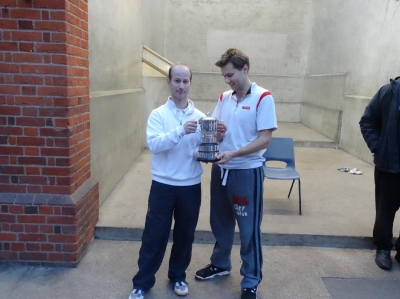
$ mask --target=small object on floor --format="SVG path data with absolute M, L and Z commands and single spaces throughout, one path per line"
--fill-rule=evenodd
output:
M 350 174 L 361 175 L 363 174 L 361 170 L 357 168 L 354 168 L 349 171 Z
M 352 169 L 348 167 L 341 167 L 336 169 L 340 171 L 341 172 L 347 172 L 351 174 L 360 175 L 362 175 L 363 174 L 361 170 L 357 168 L 354 168 Z
M 390 250 L 377 250 L 376 253 L 375 262 L 380 268 L 388 271 L 392 269 L 392 263 L 390 255 Z

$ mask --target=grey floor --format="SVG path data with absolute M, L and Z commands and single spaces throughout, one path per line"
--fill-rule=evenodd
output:
M 258 299 L 316 299 L 326 298 L 341 299 L 398 298 L 400 282 L 400 267 L 396 262 L 391 272 L 384 271 L 375 266 L 373 259 L 374 250 L 284 246 L 264 246 L 263 250 L 264 262 L 263 271 L 264 277 L 259 287 Z M 87 299 L 102 298 L 127 299 L 132 287 L 131 279 L 137 268 L 137 261 L 140 242 L 94 240 L 79 266 L 73 269 L 60 268 L 16 267 L 0 266 L 0 298 L 9 299 L 27 298 L 32 299 Z M 213 246 L 205 244 L 194 244 L 192 261 L 187 271 L 187 278 L 190 292 L 186 298 L 196 298 L 225 299 L 240 298 L 240 267 L 239 246 L 234 246 L 232 254 L 232 273 L 228 276 L 208 281 L 196 281 L 193 274 L 207 263 Z M 153 289 L 146 295 L 145 299 L 178 298 L 174 293 L 166 276 L 170 246 L 169 244 L 163 263 L 156 276 L 157 281 Z
M 281 123 L 275 135 L 284 137 L 293 136 L 295 142 L 313 141 L 317 145 L 324 146 L 319 148 L 311 147 L 295 147 L 296 167 L 301 177 L 303 216 L 298 216 L 298 195 L 297 182 L 294 186 L 290 200 L 287 196 L 291 181 L 264 180 L 264 211 L 262 228 L 265 238 L 273 240 L 273 245 L 318 245 L 315 241 L 340 243 L 344 246 L 365 248 L 366 244 L 371 244 L 369 239 L 371 235 L 375 213 L 374 208 L 374 197 L 373 166 L 341 150 L 323 147 L 332 141 L 301 124 Z M 104 239 L 113 239 L 111 238 L 134 240 L 140 239 L 147 209 L 147 201 L 151 180 L 151 153 L 146 149 L 138 158 L 114 190 L 100 208 L 100 219 L 97 225 L 97 237 Z M 209 198 L 210 164 L 203 164 L 202 188 L 203 196 L 199 222 L 197 227 L 198 233 L 197 241 L 213 241 L 209 223 Z M 338 171 L 340 167 L 358 168 L 363 171 L 363 175 L 354 175 Z M 396 220 L 395 228 L 400 228 L 400 220 Z
M 258 299 L 322 299 L 326 298 L 341 299 L 400 298 L 400 267 L 396 261 L 391 272 L 383 271 L 375 265 L 371 239 L 374 216 L 374 199 L 373 166 L 341 150 L 335 149 L 336 143 L 300 124 L 282 124 L 274 136 L 293 137 L 297 146 L 295 150 L 297 169 L 301 176 L 302 186 L 303 216 L 298 215 L 297 183 L 290 199 L 286 198 L 291 182 L 264 180 L 264 215 L 262 227 L 264 261 L 263 269 L 263 280 L 259 287 Z M 8 266 L 0 265 L 0 299 L 11 299 L 30 298 L 35 299 L 54 299 L 127 298 L 132 288 L 131 279 L 137 269 L 137 262 L 140 245 L 140 238 L 147 208 L 147 198 L 151 182 L 150 165 L 150 153 L 146 150 L 139 157 L 100 208 L 100 218 L 96 228 L 97 239 L 93 241 L 78 267 L 74 269 Z M 203 282 L 196 281 L 193 276 L 197 270 L 208 264 L 214 241 L 209 224 L 209 193 L 210 165 L 204 164 L 204 173 L 202 178 L 203 198 L 191 263 L 187 271 L 190 292 L 186 298 L 212 298 L 225 299 L 240 298 L 240 263 L 239 247 L 235 245 L 232 252 L 232 272 L 229 276 Z M 163 263 L 156 276 L 157 280 L 153 289 L 146 295 L 146 299 L 165 298 L 176 298 L 166 276 L 170 247 L 169 243 Z M 364 174 L 359 176 L 337 171 L 339 167 L 360 168 Z M 400 221 L 396 218 L 394 235 L 398 232 Z

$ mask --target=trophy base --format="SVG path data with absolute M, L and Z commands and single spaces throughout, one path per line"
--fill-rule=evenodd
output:
M 221 160 L 222 159 L 212 158 L 214 159 L 206 158 L 201 158 L 199 157 L 198 156 L 197 161 L 204 162 L 212 162 L 210 163 L 215 162 L 217 162 Z

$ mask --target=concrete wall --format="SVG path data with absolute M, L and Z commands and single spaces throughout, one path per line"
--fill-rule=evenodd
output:
M 399 74 L 400 56 L 398 52 L 400 41 L 398 37 L 398 30 L 400 26 L 400 0 L 371 0 L 367 1 L 361 0 L 315 0 L 313 4 L 314 17 L 309 60 L 308 74 L 322 74 L 349 73 L 345 93 L 351 95 L 372 96 L 381 85 L 387 82 L 389 78 Z
M 141 17 L 142 21 L 142 43 L 149 48 L 161 55 L 164 56 L 164 15 L 165 0 L 141 0 L 141 15 L 135 17 Z
M 337 0 L 333 1 L 323 0 L 314 0 L 313 5 L 313 23 L 308 62 L 307 77 L 305 83 L 304 100 L 305 104 L 310 96 L 316 100 L 314 94 L 318 95 L 320 103 L 322 108 L 343 110 L 340 141 L 341 148 L 352 154 L 371 163 L 371 156 L 361 136 L 358 123 L 366 105 L 381 85 L 385 84 L 392 78 L 400 75 L 400 56 L 398 52 L 400 45 L 400 40 L 397 36 L 400 25 L 400 0 L 372 0 L 368 1 L 360 0 Z M 347 77 L 342 88 L 338 86 L 339 81 L 332 79 L 332 85 L 343 91 L 344 98 L 337 95 L 340 99 L 335 107 L 331 107 L 332 102 L 323 100 L 329 98 L 329 94 L 336 94 L 329 81 L 319 84 L 328 75 L 334 75 L 339 73 L 347 73 Z M 306 114 L 302 113 L 301 122 L 316 123 L 308 126 L 318 131 L 321 124 L 314 120 L 321 117 L 315 112 Z
M 100 201 L 104 200 L 146 145 L 144 136 L 147 117 L 151 110 L 163 103 L 169 92 L 164 77 L 157 75 L 142 75 L 142 46 L 145 45 L 173 62 L 184 61 L 193 69 L 193 85 L 189 96 L 203 112 L 213 111 L 218 95 L 229 87 L 224 83 L 214 63 L 228 47 L 237 47 L 249 55 L 251 64 L 250 73 L 251 79 L 272 92 L 276 102 L 278 121 L 301 122 L 332 139 L 338 140 L 343 149 L 370 162 L 370 156 L 359 133 L 358 121 L 369 99 L 382 84 L 399 74 L 400 56 L 395 54 L 400 45 L 396 30 L 400 25 L 400 0 L 351 0 L 305 0 L 301 1 L 285 0 L 256 0 L 250 1 L 230 0 L 90 0 L 89 4 L 90 88 L 91 95 L 92 175 L 100 181 Z
M 199 82 L 193 81 L 193 88 L 207 90 L 207 93 L 197 93 L 193 90 L 191 96 L 194 100 L 206 101 L 217 98 L 221 92 L 230 88 L 223 82 L 218 69 L 214 64 L 225 50 L 231 47 L 237 47 L 246 53 L 250 58 L 250 76 L 252 80 L 271 91 L 277 103 L 278 121 L 300 121 L 300 111 L 302 88 L 302 79 L 306 72 L 311 25 L 312 7 L 312 0 L 295 1 L 289 0 L 256 0 L 252 1 L 230 0 L 167 0 L 166 4 L 165 19 L 165 35 L 164 52 L 166 58 L 175 62 L 180 61 L 188 63 L 194 71 L 194 78 L 200 78 Z M 200 103 L 201 106 L 210 107 L 205 103 Z
M 91 119 L 91 166 L 92 176 L 99 181 L 100 204 L 101 204 L 126 172 L 145 146 L 145 138 L 144 140 L 146 118 L 145 91 L 142 87 L 142 54 L 143 42 L 161 52 L 163 47 L 163 0 L 150 1 L 140 0 L 90 0 L 89 5 L 89 40 Z M 155 3 L 159 9 L 151 9 Z
M 143 88 L 146 92 L 144 106 L 145 106 L 144 113 L 144 118 L 147 122 L 148 117 L 153 109 L 154 109 L 165 103 L 170 95 L 170 90 L 167 84 L 167 78 L 162 74 L 149 66 L 145 63 L 143 63 L 142 68 L 143 72 L 143 76 L 142 81 Z M 146 140 L 145 131 L 143 137 L 143 143 L 147 145 Z
M 301 110 L 301 123 L 335 141 L 339 141 L 343 107 L 344 107 L 344 92 L 345 82 L 347 75 L 345 74 L 338 74 L 336 75 L 324 75 L 306 76 L 304 80 L 303 103 Z
M 164 28 L 165 0 L 142 0 L 141 14 L 142 20 L 142 44 L 155 52 L 164 57 Z M 167 98 L 170 94 L 169 88 L 166 81 L 166 77 L 162 74 L 144 63 L 142 65 L 142 87 L 145 91 L 144 108 L 144 114 L 143 116 L 144 122 L 142 143 L 147 147 L 145 132 L 145 126 L 149 115 L 152 110 L 166 102 Z
M 342 127 L 342 131 L 340 143 L 340 147 L 351 153 L 353 155 L 359 158 L 372 164 L 373 162 L 373 157 L 369 149 L 364 141 L 360 131 L 359 122 L 361 116 L 370 100 L 370 97 L 354 96 L 346 96 L 345 98 L 343 115 L 342 120 Z
M 303 76 L 284 76 L 262 75 L 251 75 L 251 79 L 261 86 L 268 86 L 268 90 L 272 90 L 276 106 L 276 112 L 278 120 L 282 122 L 300 122 L 300 115 L 301 99 L 303 87 Z M 193 72 L 193 82 L 189 96 L 196 104 L 197 108 L 205 113 L 213 111 L 216 105 L 218 97 L 223 91 L 227 90 L 228 85 L 226 85 L 220 73 L 203 73 Z

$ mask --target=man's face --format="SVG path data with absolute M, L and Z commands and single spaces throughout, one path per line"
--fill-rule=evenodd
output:
M 173 68 L 171 72 L 171 79 L 167 79 L 167 81 L 171 91 L 171 97 L 176 100 L 180 101 L 181 100 L 186 100 L 188 95 L 191 84 L 190 77 L 190 73 L 189 69 L 185 66 L 181 65 L 178 65 Z
M 245 65 L 242 70 L 235 69 L 232 63 L 230 61 L 229 63 L 222 67 L 221 68 L 221 73 L 224 78 L 225 82 L 226 83 L 230 86 L 232 90 L 237 91 L 242 89 L 246 83 L 247 81 L 248 67 L 249 66 Z

